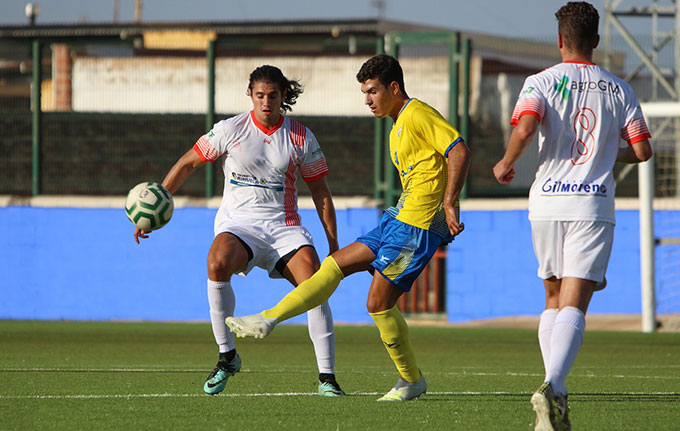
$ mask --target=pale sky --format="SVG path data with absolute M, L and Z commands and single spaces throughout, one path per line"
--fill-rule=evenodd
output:
M 543 0 L 383 0 L 382 18 L 389 20 L 422 24 L 455 30 L 476 32 L 518 38 L 553 37 L 556 33 L 556 21 L 553 13 L 567 1 Z M 376 5 L 380 0 L 201 0 L 143 0 L 142 21 L 154 22 L 201 21 L 269 21 L 299 19 L 328 19 L 377 18 L 379 13 Z M 37 24 L 113 23 L 115 0 L 33 0 L 40 8 Z M 0 26 L 26 24 L 25 7 L 27 0 L 0 0 Z M 120 22 L 132 22 L 134 18 L 134 0 L 118 0 Z M 593 0 L 594 4 L 603 16 L 604 0 Z

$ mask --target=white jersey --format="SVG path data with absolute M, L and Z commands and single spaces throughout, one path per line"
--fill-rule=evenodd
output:
M 629 85 L 603 68 L 591 63 L 576 63 L 564 62 L 527 78 L 512 115 L 511 124 L 515 127 L 522 115 L 532 115 L 538 118 L 540 125 L 538 139 L 539 148 L 537 170 L 529 195 L 529 218 L 536 221 L 545 220 L 574 221 L 578 220 L 615 222 L 614 202 L 615 184 L 612 171 L 615 163 L 621 138 L 632 144 L 651 137 L 635 94 Z
M 296 172 L 300 170 L 303 180 L 310 182 L 324 177 L 328 172 L 325 158 L 313 133 L 301 123 L 282 115 L 279 124 L 270 130 L 258 123 L 252 111 L 216 123 L 210 131 L 196 142 L 194 149 L 203 160 L 212 162 L 224 155 L 222 164 L 225 178 L 223 197 L 216 218 L 216 222 L 223 217 L 243 221 L 275 221 L 290 226 L 300 226 L 300 217 L 297 210 Z

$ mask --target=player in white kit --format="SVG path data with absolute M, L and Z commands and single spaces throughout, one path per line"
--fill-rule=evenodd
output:
M 330 254 L 338 249 L 335 211 L 330 191 L 325 178 L 328 172 L 325 158 L 313 133 L 301 123 L 283 115 L 294 103 L 303 89 L 297 81 L 288 80 L 277 67 L 266 65 L 254 70 L 250 75 L 248 92 L 253 104 L 253 110 L 219 122 L 177 161 L 163 181 L 163 185 L 174 194 L 191 173 L 206 162 L 215 162 L 221 155 L 225 178 L 224 193 L 214 224 L 215 237 L 208 255 L 208 278 L 207 286 L 213 332 L 219 348 L 219 361 L 204 383 L 204 392 L 214 395 L 224 390 L 228 379 L 241 369 L 241 359 L 236 351 L 234 336 L 225 324 L 226 317 L 233 315 L 235 299 L 230 280 L 232 274 L 245 275 L 255 266 L 265 269 L 272 278 L 285 278 L 294 286 L 307 279 L 319 269 L 320 264 L 310 233 L 303 227 L 297 209 L 296 175 L 298 171 L 309 188 L 327 237 Z M 336 381 L 334 369 L 335 351 L 332 314 L 327 302 L 308 312 L 308 328 L 315 350 L 319 372 L 318 394 L 325 396 L 345 395 Z M 148 232 L 136 229 L 135 240 L 148 237 Z
M 563 62 L 526 79 L 512 116 L 513 130 L 504 157 L 492 168 L 496 179 L 503 184 L 511 183 L 515 173 L 513 165 L 531 143 L 534 135 L 538 132 L 538 156 L 537 171 L 529 195 L 529 211 L 534 247 L 539 264 L 538 275 L 545 281 L 546 307 L 540 318 L 538 337 L 546 373 L 544 382 L 531 399 L 536 415 L 536 430 L 570 430 L 565 380 L 575 360 L 583 340 L 587 307 L 594 292 L 606 287 L 605 275 L 613 243 L 615 183 L 612 172 L 615 162 L 636 163 L 648 160 L 652 155 L 649 132 L 635 94 L 628 84 L 592 62 L 592 54 L 599 41 L 598 28 L 599 14 L 593 6 L 585 2 L 569 2 L 555 14 L 558 21 L 558 44 Z M 625 140 L 625 147 L 619 148 L 621 139 Z

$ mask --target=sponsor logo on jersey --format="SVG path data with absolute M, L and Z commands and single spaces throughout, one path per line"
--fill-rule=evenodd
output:
M 284 186 L 281 182 L 267 179 L 265 178 L 258 178 L 252 175 L 248 174 L 240 174 L 232 171 L 231 175 L 232 177 L 229 182 L 234 185 L 244 187 L 256 187 L 270 189 L 276 191 L 284 191 Z
M 210 130 L 208 134 L 208 138 L 211 138 L 215 136 L 215 134 L 213 130 Z
M 582 182 L 565 180 L 548 178 L 541 187 L 542 195 L 551 195 L 555 196 L 560 195 L 586 195 L 599 196 L 603 197 L 607 196 L 607 187 L 603 184 Z
M 565 100 L 569 99 L 571 92 L 572 91 L 568 88 L 569 80 L 569 79 L 565 74 L 561 79 L 559 83 L 555 84 L 553 87 L 556 92 L 561 95 L 564 100 Z
M 582 92 L 587 90 L 590 91 L 596 91 L 607 92 L 616 95 L 621 92 L 621 88 L 617 83 L 603 80 L 593 81 L 570 81 L 568 77 L 565 74 L 561 79 L 559 83 L 554 84 L 553 88 L 557 93 L 561 95 L 564 100 L 567 100 L 570 96 L 572 91 Z
M 613 82 L 602 80 L 597 81 L 573 81 L 570 86 L 572 91 L 577 91 L 581 92 L 587 90 L 591 91 L 598 90 L 604 92 L 608 92 L 614 94 L 619 94 L 621 90 L 619 85 Z
M 267 138 L 264 138 L 264 143 L 268 145 L 271 144 L 272 140 Z
M 525 95 L 531 94 L 535 89 L 534 87 L 529 87 L 525 89 L 522 94 Z

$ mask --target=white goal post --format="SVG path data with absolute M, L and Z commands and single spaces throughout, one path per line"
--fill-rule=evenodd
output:
M 654 223 L 654 201 L 656 193 L 655 180 L 655 155 L 649 161 L 639 164 L 638 175 L 640 225 L 641 271 L 642 323 L 642 332 L 655 332 L 657 328 L 657 304 L 655 280 L 656 276 L 655 255 L 657 241 L 655 236 Z M 652 135 L 652 142 L 656 154 L 655 138 L 660 138 L 664 133 L 668 133 L 670 139 L 675 145 L 675 169 L 678 170 L 677 161 L 680 154 L 680 137 L 676 134 L 677 124 L 670 128 L 670 132 L 665 132 L 666 126 L 662 126 L 657 130 L 653 130 L 650 120 L 663 119 L 676 123 L 680 121 L 680 102 L 650 102 L 641 104 L 642 111 L 645 116 Z M 677 176 L 676 178 L 676 194 L 677 192 Z M 656 137 L 655 133 L 661 135 Z

